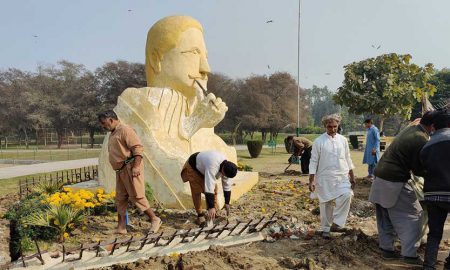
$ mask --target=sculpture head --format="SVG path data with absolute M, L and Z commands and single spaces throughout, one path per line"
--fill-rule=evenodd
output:
M 150 87 L 167 87 L 179 91 L 184 95 L 189 98 L 195 97 L 196 91 L 196 87 L 194 79 L 196 79 L 205 86 L 207 81 L 207 76 L 210 71 L 209 65 L 207 59 L 207 52 L 203 37 L 203 29 L 200 23 L 191 17 L 185 16 L 170 16 L 160 20 L 151 27 L 147 35 L 146 54 L 146 69 L 147 85 Z

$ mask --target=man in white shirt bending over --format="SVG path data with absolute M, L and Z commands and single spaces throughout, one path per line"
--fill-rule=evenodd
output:
M 181 176 L 184 182 L 189 182 L 191 189 L 193 203 L 198 216 L 196 224 L 200 225 L 204 225 L 206 220 L 202 209 L 201 200 L 201 194 L 204 192 L 208 211 L 208 216 L 210 220 L 214 220 L 218 209 L 217 200 L 217 186 L 216 181 L 221 177 L 225 201 L 225 208 L 228 216 L 230 211 L 231 183 L 231 178 L 235 177 L 237 173 L 237 165 L 225 159 L 227 158 L 220 152 L 216 151 L 204 151 L 192 154 L 186 162 L 181 172 Z
M 345 137 L 337 133 L 338 127 L 341 120 L 340 115 L 334 114 L 323 117 L 322 122 L 327 131 L 316 139 L 313 144 L 311 158 L 309 168 L 309 188 L 311 192 L 315 192 L 319 200 L 321 225 L 324 238 L 330 238 L 330 231 L 342 231 L 346 222 L 350 207 L 351 200 L 355 183 L 353 171 L 354 166 L 351 159 L 348 142 Z

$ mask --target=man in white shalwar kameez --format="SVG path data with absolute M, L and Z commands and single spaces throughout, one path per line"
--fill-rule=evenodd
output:
M 353 170 L 354 166 L 351 159 L 348 142 L 345 137 L 337 133 L 337 130 L 341 120 L 339 115 L 334 114 L 325 117 L 321 120 L 327 131 L 316 139 L 313 144 L 311 158 L 309 168 L 309 188 L 311 192 L 314 192 L 319 200 L 321 225 L 324 238 L 330 238 L 330 231 L 339 231 L 344 228 L 350 208 L 351 199 L 353 195 L 353 188 L 355 184 Z

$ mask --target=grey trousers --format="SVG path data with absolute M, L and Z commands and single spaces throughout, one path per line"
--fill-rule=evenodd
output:
M 379 244 L 380 248 L 390 251 L 394 251 L 394 243 L 396 235 L 400 239 L 401 245 L 401 255 L 408 257 L 417 257 L 417 249 L 420 244 L 420 238 L 422 229 L 421 225 L 422 209 L 414 191 L 409 185 L 404 185 L 394 206 L 390 208 L 383 208 L 380 204 L 376 204 L 376 210 L 377 224 L 379 236 Z

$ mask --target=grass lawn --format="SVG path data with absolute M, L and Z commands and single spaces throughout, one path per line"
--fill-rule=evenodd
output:
M 246 150 L 241 150 L 237 151 L 238 161 L 244 164 L 249 165 L 253 167 L 253 171 L 261 172 L 265 172 L 269 171 L 275 174 L 282 173 L 284 168 L 279 168 L 280 164 L 284 164 L 288 167 L 288 159 L 291 154 L 287 154 L 284 148 L 280 148 L 278 147 L 275 153 L 272 153 L 271 149 L 263 148 L 259 157 L 257 158 L 251 158 L 249 152 Z M 367 174 L 367 165 L 363 164 L 362 163 L 364 152 L 356 150 L 351 150 L 351 156 L 355 167 L 354 172 L 356 177 L 365 177 Z M 292 164 L 289 169 L 295 170 L 299 170 L 300 165 L 296 164 Z
M 241 150 L 237 151 L 238 160 L 244 164 L 252 166 L 254 171 L 261 172 L 267 172 L 269 171 L 276 174 L 283 172 L 284 168 L 288 166 L 288 159 L 291 155 L 286 153 L 285 149 L 278 147 L 273 154 L 271 149 L 264 148 L 258 158 L 251 158 L 249 152 L 246 150 Z M 362 165 L 363 152 L 359 151 L 351 150 L 352 159 L 355 166 L 355 175 L 358 177 L 363 177 L 367 175 L 367 165 Z M 18 192 L 18 187 L 19 179 L 26 179 L 23 177 L 18 177 L 14 178 L 0 180 L 1 184 L 0 191 L 0 196 L 11 193 Z M 85 150 L 74 151 L 71 155 L 72 159 L 77 159 L 89 157 L 98 157 L 99 150 L 95 151 L 96 150 L 88 150 L 88 154 L 86 155 Z M 67 160 L 67 153 L 64 153 L 64 150 L 60 150 L 63 152 L 54 156 L 61 158 L 58 160 Z M 36 175 L 30 175 L 25 177 L 29 179 L 50 174 L 38 174 Z M 299 170 L 299 165 L 294 164 L 288 169 Z M 37 156 L 42 159 L 48 158 L 48 154 L 45 154 Z M 19 152 L 22 157 L 26 157 L 30 153 L 25 153 Z M 285 166 L 280 167 L 280 164 L 285 164 Z M 55 171 L 50 175 L 56 175 Z
M 48 177 L 53 175 L 56 179 L 56 173 L 60 174 L 63 172 L 70 172 L 70 170 L 65 170 L 63 171 L 54 172 L 48 173 L 43 173 L 39 174 L 29 175 L 25 177 L 24 176 L 11 178 L 7 179 L 0 179 L 1 186 L 0 189 L 0 197 L 7 194 L 10 194 L 14 193 L 18 194 L 19 192 L 19 181 L 21 178 L 24 182 L 26 180 L 24 179 L 29 179 L 30 182 L 33 177 L 36 179 L 40 177 L 43 178 L 46 176 Z
M 291 135 L 295 136 L 295 133 L 279 133 L 276 139 L 276 143 L 279 144 L 284 144 L 284 140 L 287 136 Z M 231 144 L 232 144 L 232 134 L 230 133 L 218 133 L 217 135 L 223 139 L 226 143 Z M 321 134 L 301 134 L 298 136 L 305 137 L 312 141 L 320 135 Z M 262 136 L 263 135 L 259 132 L 255 132 L 253 138 L 253 140 L 261 140 Z M 244 145 L 249 140 L 251 140 L 250 135 L 246 136 L 244 140 Z M 270 135 L 268 133 L 265 144 L 267 144 L 269 139 L 270 139 Z

